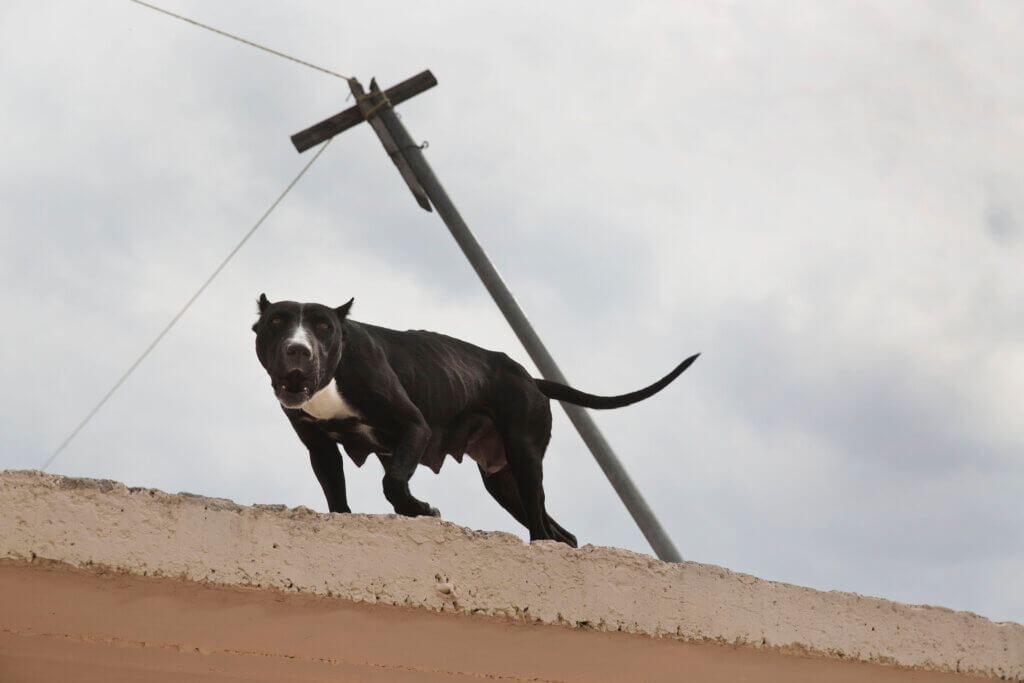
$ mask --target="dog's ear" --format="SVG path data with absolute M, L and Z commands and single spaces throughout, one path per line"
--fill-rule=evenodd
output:
M 348 302 L 337 308 L 335 310 L 340 320 L 344 320 L 348 314 L 354 302 L 354 298 L 351 298 Z
M 261 294 L 257 301 L 258 308 L 258 312 L 262 319 L 262 315 L 271 304 L 271 303 L 266 297 L 265 293 L 261 293 Z M 257 320 L 252 327 L 253 332 L 256 332 L 259 324 L 259 320 Z

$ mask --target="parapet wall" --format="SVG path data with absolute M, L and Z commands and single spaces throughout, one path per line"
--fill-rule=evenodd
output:
M 994 622 L 974 614 L 929 606 L 913 606 L 850 593 L 817 591 L 692 562 L 672 564 L 621 549 L 587 546 L 577 550 L 551 542 L 526 543 L 511 534 L 474 531 L 432 518 L 409 519 L 391 515 L 334 515 L 281 506 L 242 506 L 227 500 L 128 487 L 114 481 L 70 478 L 33 471 L 0 472 L 0 557 L 28 560 L 42 557 L 80 567 L 97 566 L 135 574 L 314 593 L 362 602 L 400 605 L 610 631 L 623 631 L 695 641 L 711 640 L 943 671 L 955 671 L 1024 680 L 1024 625 Z

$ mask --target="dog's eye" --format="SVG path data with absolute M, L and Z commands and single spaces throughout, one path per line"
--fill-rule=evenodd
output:
M 282 320 L 280 317 L 273 317 L 270 321 L 272 325 L 276 326 L 281 324 Z
M 326 331 L 330 328 L 329 324 L 325 321 L 321 321 L 317 323 L 317 329 L 321 331 Z

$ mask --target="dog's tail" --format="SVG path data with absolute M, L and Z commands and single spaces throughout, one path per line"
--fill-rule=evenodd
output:
M 536 385 L 547 397 L 585 407 L 596 409 L 611 409 L 627 406 L 650 397 L 665 387 L 683 372 L 699 357 L 699 353 L 686 359 L 667 375 L 656 382 L 645 388 L 629 393 L 616 396 L 599 396 L 583 392 L 560 383 L 542 379 L 535 379 Z

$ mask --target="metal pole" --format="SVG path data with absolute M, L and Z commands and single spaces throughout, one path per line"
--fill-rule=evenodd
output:
M 562 383 L 568 383 L 520 307 L 452 202 L 422 153 L 391 107 L 384 105 L 374 113 L 385 125 L 432 203 L 492 297 L 545 379 Z M 682 562 L 680 554 L 611 448 L 586 410 L 573 404 L 560 403 L 658 557 L 663 561 Z M 350 81 L 355 96 L 360 98 L 362 87 Z M 378 91 L 375 83 L 371 83 L 371 94 Z

